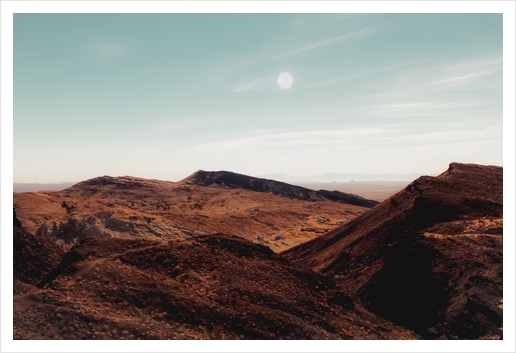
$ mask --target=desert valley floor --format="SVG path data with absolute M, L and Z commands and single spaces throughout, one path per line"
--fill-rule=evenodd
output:
M 14 192 L 14 290 L 14 339 L 501 339 L 503 328 L 503 169 L 499 167 L 454 163 L 438 177 L 420 177 L 381 202 L 341 191 L 318 190 L 227 172 L 197 172 L 177 183 L 131 177 L 99 177 L 78 183 L 62 191 Z

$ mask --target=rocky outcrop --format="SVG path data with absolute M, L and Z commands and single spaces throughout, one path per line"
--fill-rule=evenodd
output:
M 52 270 L 59 262 L 64 252 L 56 245 L 46 239 L 35 235 L 28 232 L 23 228 L 21 222 L 17 219 L 15 209 L 13 215 L 13 275 L 15 283 L 15 292 L 17 292 L 21 287 L 16 285 L 18 281 L 28 284 L 34 284 L 41 280 L 43 276 Z

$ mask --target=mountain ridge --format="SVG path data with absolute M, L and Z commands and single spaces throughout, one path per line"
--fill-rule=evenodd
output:
M 14 265 L 14 338 L 19 339 L 409 339 L 501 339 L 503 327 L 503 171 L 501 167 L 451 163 L 448 169 L 436 177 L 422 176 L 383 202 L 370 209 L 331 201 L 322 193 L 282 183 L 226 172 L 199 172 L 177 183 L 144 178 L 103 176 L 86 180 L 59 192 L 14 193 L 13 217 Z M 289 198 L 289 193 L 304 197 L 325 198 L 312 201 Z M 286 196 L 272 194 L 274 190 L 284 192 Z
M 310 175 L 300 176 L 283 173 L 270 173 L 261 175 L 257 175 L 257 178 L 270 179 L 286 183 L 299 182 L 331 182 L 368 181 L 412 181 L 418 177 L 425 175 L 421 173 L 410 173 L 406 174 L 394 173 L 372 174 L 351 172 L 349 173 L 329 172 L 319 175 Z M 61 191 L 80 182 L 74 182 L 24 183 L 13 182 L 13 192 L 36 192 L 42 190 L 52 190 Z M 435 176 L 438 174 L 430 174 L 430 176 Z
M 28 231 L 50 238 L 68 248 L 85 237 L 126 237 L 151 238 L 158 240 L 186 239 L 196 235 L 220 233 L 237 235 L 259 244 L 271 247 L 276 252 L 318 236 L 363 213 L 367 208 L 361 205 L 371 206 L 377 203 L 354 195 L 331 193 L 331 199 L 315 191 L 299 187 L 246 176 L 236 175 L 238 179 L 249 183 L 243 187 L 232 188 L 223 183 L 225 179 L 219 177 L 220 184 L 207 185 L 202 179 L 192 180 L 193 176 L 178 182 L 123 176 L 113 177 L 105 175 L 83 181 L 61 191 L 45 192 L 14 193 L 14 206 L 18 208 L 20 219 Z M 251 180 L 254 185 L 273 185 L 285 196 L 277 195 L 271 192 L 257 192 L 251 187 Z M 292 190 L 302 196 L 297 198 L 291 197 L 287 193 Z
M 436 177 L 421 176 L 405 188 L 369 211 L 346 224 L 320 237 L 294 247 L 282 253 L 290 261 L 323 273 L 331 273 L 338 277 L 343 288 L 351 296 L 358 299 L 376 314 L 422 334 L 424 338 L 454 338 L 469 339 L 501 334 L 502 309 L 498 307 L 502 299 L 503 225 L 503 167 L 451 163 L 448 169 Z
M 321 201 L 326 200 L 370 208 L 378 204 L 379 201 L 369 200 L 357 195 L 336 191 L 321 190 L 317 191 L 302 187 L 270 179 L 264 179 L 227 171 L 209 171 L 199 170 L 181 181 L 188 184 L 195 184 L 207 186 L 215 184 L 223 187 L 236 188 L 241 188 L 253 191 L 262 192 L 271 192 L 275 195 L 296 199 L 310 201 Z

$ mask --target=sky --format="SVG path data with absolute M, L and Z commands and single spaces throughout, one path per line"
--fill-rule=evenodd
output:
M 273 173 L 297 175 L 316 175 L 326 173 L 408 173 L 439 174 L 452 162 L 502 165 L 502 14 L 18 14 L 14 15 L 14 92 L 13 144 L 14 183 L 79 181 L 102 175 L 119 176 L 123 175 L 177 181 L 198 170 L 226 170 L 257 176 Z

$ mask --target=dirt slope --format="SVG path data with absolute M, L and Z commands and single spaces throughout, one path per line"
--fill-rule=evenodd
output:
M 367 208 L 328 200 L 312 201 L 293 199 L 267 193 L 238 188 L 234 189 L 217 185 L 205 186 L 187 182 L 171 182 L 130 177 L 110 177 L 104 176 L 85 181 L 58 192 L 14 193 L 14 205 L 27 231 L 47 238 L 67 249 L 84 237 L 111 238 L 136 238 L 166 241 L 174 239 L 187 239 L 195 235 L 222 233 L 238 235 L 254 242 L 268 246 L 275 251 L 280 251 L 314 238 L 351 220 L 365 212 Z
M 80 242 L 67 253 L 59 265 L 38 283 L 39 288 L 31 293 L 14 297 L 14 339 L 413 339 L 419 337 L 411 332 L 378 318 L 365 310 L 340 291 L 331 277 L 296 268 L 266 247 L 252 243 L 238 237 L 219 234 L 166 243 L 155 243 L 147 240 L 107 239 L 92 239 Z
M 17 217 L 15 209 L 13 212 L 13 252 L 14 264 L 13 268 L 14 286 L 14 293 L 17 294 L 26 292 L 35 289 L 31 286 L 37 283 L 59 263 L 64 253 L 60 247 L 46 239 L 37 236 L 26 231 Z
M 286 251 L 283 256 L 297 264 L 325 273 L 332 273 L 345 291 L 351 296 L 361 300 L 366 307 L 389 320 L 413 329 L 427 338 L 496 338 L 501 335 L 502 317 L 502 297 L 503 249 L 502 244 L 503 222 L 503 169 L 499 167 L 452 163 L 447 171 L 437 177 L 421 177 L 364 215 L 324 236 Z

